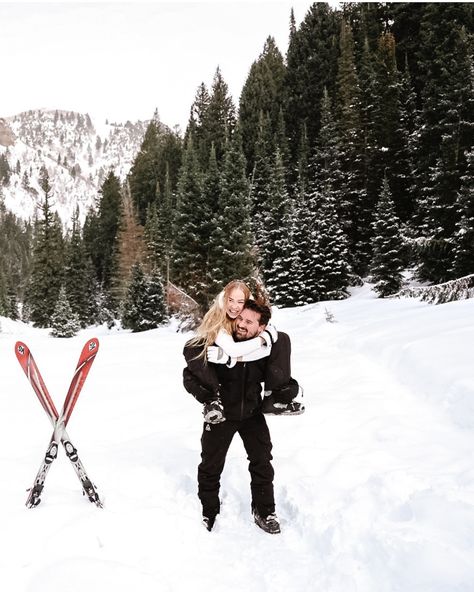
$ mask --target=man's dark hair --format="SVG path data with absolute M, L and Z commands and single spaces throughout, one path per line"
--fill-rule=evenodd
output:
M 256 300 L 250 299 L 245 302 L 244 309 L 248 309 L 260 314 L 260 318 L 259 325 L 267 325 L 271 318 L 271 311 L 269 306 Z

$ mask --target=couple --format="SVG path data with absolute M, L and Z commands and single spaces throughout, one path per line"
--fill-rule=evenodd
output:
M 219 493 L 220 479 L 228 449 L 236 432 L 240 435 L 248 456 L 251 479 L 252 511 L 256 524 L 265 531 L 273 534 L 281 532 L 276 514 L 273 488 L 272 445 L 269 431 L 263 413 L 278 414 L 301 414 L 305 408 L 293 400 L 299 392 L 298 382 L 291 378 L 290 365 L 291 344 L 288 335 L 277 331 L 270 323 L 271 309 L 262 297 L 253 298 L 246 283 L 234 280 L 228 284 L 216 299 L 197 330 L 197 335 L 183 348 L 187 365 L 183 372 L 184 387 L 203 405 L 204 427 L 201 439 L 201 462 L 198 468 L 198 493 L 203 509 L 203 523 L 210 531 L 220 510 Z M 266 395 L 263 400 L 261 383 L 265 384 Z

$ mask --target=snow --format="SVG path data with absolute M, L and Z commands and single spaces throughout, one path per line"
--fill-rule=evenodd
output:
M 276 328 L 289 332 L 293 342 L 293 374 L 305 388 L 306 413 L 297 417 L 268 417 L 274 445 L 275 493 L 283 533 L 271 537 L 253 525 L 249 511 L 249 481 L 245 453 L 238 437 L 232 443 L 222 480 L 222 512 L 211 534 L 200 525 L 200 508 L 196 493 L 196 469 L 199 459 L 201 424 L 200 405 L 181 387 L 182 347 L 189 336 L 178 333 L 174 325 L 140 334 L 99 328 L 83 331 L 73 339 L 52 339 L 46 331 L 1 318 L 0 357 L 3 378 L 0 399 L 0 471 L 2 475 L 0 561 L 2 587 L 9 592 L 155 591 L 211 591 L 428 592 L 472 592 L 474 579 L 474 383 L 471 358 L 474 339 L 474 299 L 434 306 L 413 299 L 379 300 L 366 286 L 354 290 L 350 299 L 274 311 Z M 49 440 L 51 427 L 13 355 L 17 338 L 28 343 L 59 408 L 84 341 L 94 335 L 100 338 L 100 350 L 67 429 L 105 501 L 102 510 L 82 498 L 79 485 L 62 452 L 49 473 L 40 507 L 29 510 L 24 505 L 26 493 Z M 326 322 L 328 310 L 336 322 Z

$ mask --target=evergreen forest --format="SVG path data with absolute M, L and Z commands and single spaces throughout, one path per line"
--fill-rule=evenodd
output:
M 110 170 L 83 225 L 77 213 L 67 231 L 51 208 L 49 171 L 43 166 L 40 182 L 42 193 L 37 219 L 25 223 L 7 211 L 2 203 L 1 186 L 8 183 L 10 162 L 0 157 L 0 315 L 32 321 L 38 327 L 55 327 L 56 334 L 65 335 L 89 324 L 120 321 L 135 332 L 156 327 L 168 317 L 170 286 L 202 313 L 226 283 L 234 278 L 263 283 L 274 305 L 291 306 L 347 297 L 349 288 L 369 278 L 380 298 L 396 294 L 403 286 L 403 271 L 409 268 L 420 282 L 434 285 L 474 274 L 474 5 L 470 3 L 343 3 L 337 10 L 322 2 L 312 4 L 298 27 L 289 14 L 289 45 L 285 56 L 270 36 L 250 68 L 237 104 L 230 95 L 224 73 L 217 68 L 210 88 L 202 83 L 191 98 L 188 126 L 183 133 L 168 128 L 153 117 L 126 180 L 121 180 Z

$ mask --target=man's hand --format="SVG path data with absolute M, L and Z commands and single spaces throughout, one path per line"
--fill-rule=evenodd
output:
M 273 325 L 270 324 L 266 326 L 266 327 L 259 336 L 263 339 L 264 339 L 267 345 L 267 346 L 271 346 L 277 341 L 278 337 L 278 333 L 276 329 Z
M 222 422 L 226 420 L 224 413 L 224 408 L 219 398 L 215 400 L 204 404 L 203 410 L 204 422 L 212 424 L 217 424 Z

